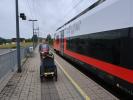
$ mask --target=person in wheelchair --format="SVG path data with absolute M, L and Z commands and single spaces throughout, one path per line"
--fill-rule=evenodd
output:
M 42 40 L 42 44 L 39 45 L 39 46 L 40 59 L 42 60 L 42 58 L 48 55 L 49 55 L 49 46 L 46 40 Z
M 40 71 L 40 76 L 41 80 L 43 76 L 44 77 L 50 75 L 54 77 L 55 77 L 56 81 L 57 79 L 57 70 L 56 66 L 54 62 L 54 56 L 50 51 L 49 45 L 48 45 L 46 41 L 43 40 L 43 42 L 39 47 L 40 56 L 41 60 Z

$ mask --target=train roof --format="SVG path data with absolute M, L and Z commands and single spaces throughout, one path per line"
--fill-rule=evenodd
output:
M 57 31 L 63 27 L 76 19 L 89 11 L 97 6 L 107 0 L 99 0 L 93 4 L 80 13 L 70 20 L 56 30 Z

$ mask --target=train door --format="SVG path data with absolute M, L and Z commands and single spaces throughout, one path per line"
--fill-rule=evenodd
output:
M 61 51 L 61 55 L 63 55 L 64 51 L 64 30 L 62 30 L 61 33 L 61 42 L 60 47 Z

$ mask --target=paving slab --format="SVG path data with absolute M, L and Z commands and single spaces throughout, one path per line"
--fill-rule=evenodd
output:
M 37 48 L 34 53 L 34 56 L 29 57 L 23 66 L 22 69 L 22 73 L 18 73 L 16 72 L 11 78 L 3 89 L 0 93 L 0 100 L 84 100 L 75 88 L 67 78 L 65 75 L 57 65 L 58 75 L 58 80 L 57 82 L 52 79 L 45 79 L 44 82 L 41 82 L 40 79 L 40 59 L 38 51 L 38 48 Z
M 113 95 L 98 84 L 90 78 L 86 76 L 78 70 L 72 65 L 66 61 L 56 54 L 55 55 L 55 59 L 59 66 L 61 66 L 73 80 L 82 90 L 91 100 L 118 100 L 118 98 Z

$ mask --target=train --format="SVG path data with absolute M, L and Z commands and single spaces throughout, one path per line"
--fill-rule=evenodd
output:
M 133 0 L 98 0 L 84 10 L 57 29 L 54 35 L 54 45 L 53 43 L 54 50 L 61 54 L 62 56 L 66 57 L 76 63 L 83 67 L 86 70 L 93 73 L 98 77 L 103 80 L 127 93 L 132 96 L 133 96 Z

